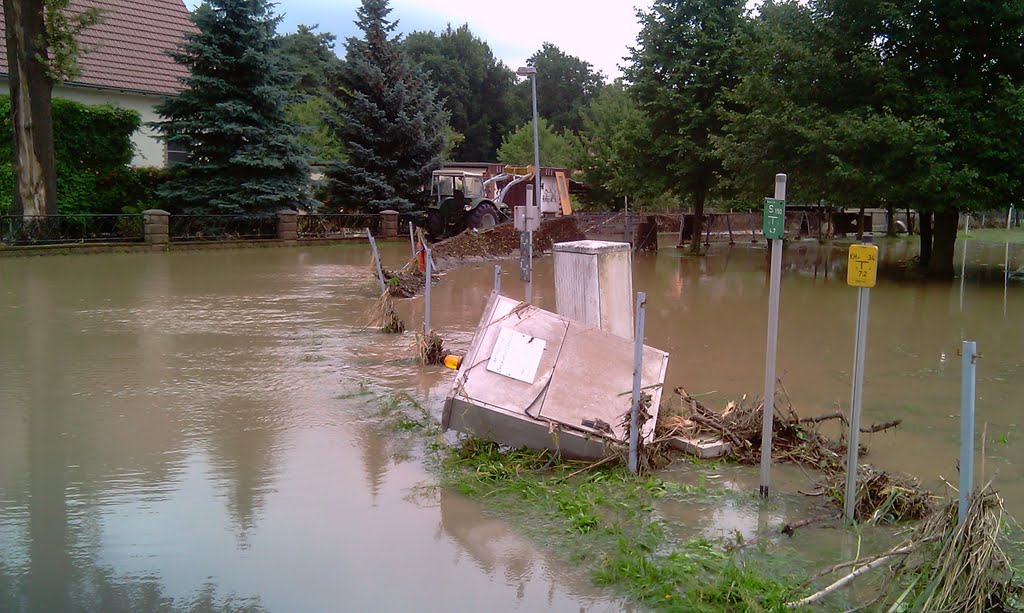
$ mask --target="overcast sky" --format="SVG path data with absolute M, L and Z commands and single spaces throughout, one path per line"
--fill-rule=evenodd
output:
M 506 2 L 490 2 L 479 0 L 392 0 L 390 18 L 399 20 L 399 28 L 404 33 L 416 30 L 442 31 L 449 23 L 454 27 L 467 23 L 474 34 L 488 43 L 497 58 L 514 70 L 546 42 L 551 42 L 565 52 L 587 61 L 610 78 L 621 76 L 618 67 L 628 53 L 628 47 L 634 44 L 639 30 L 635 7 L 650 8 L 650 0 L 522 0 Z M 336 50 L 343 56 L 343 38 L 356 34 L 354 22 L 358 0 L 278 0 L 276 11 L 284 16 L 279 33 L 293 32 L 298 24 L 319 24 L 320 30 L 334 33 L 340 38 Z M 196 7 L 201 0 L 185 0 L 190 9 Z

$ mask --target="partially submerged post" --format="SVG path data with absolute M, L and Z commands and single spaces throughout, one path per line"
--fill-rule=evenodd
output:
M 769 493 L 776 377 L 777 334 L 779 312 L 782 240 L 784 233 L 786 184 L 787 176 L 781 173 L 776 175 L 774 199 L 766 198 L 764 204 L 763 232 L 771 244 L 770 287 L 766 363 L 764 386 L 764 400 L 762 420 L 763 425 L 761 446 L 760 487 L 759 491 L 761 498 L 767 498 Z
M 851 246 L 849 252 L 847 281 L 849 286 L 858 287 L 858 300 L 851 402 L 851 410 L 847 443 L 848 448 L 844 500 L 844 518 L 851 523 L 855 523 L 856 491 L 859 450 L 859 438 L 862 406 L 865 356 L 870 290 L 876 284 L 878 247 L 870 244 L 872 238 L 870 234 L 865 234 L 865 244 Z
M 425 288 L 424 292 L 425 300 L 424 329 L 424 335 L 429 337 L 431 330 L 430 322 L 431 308 L 431 293 L 432 271 L 431 250 L 425 244 L 423 248 L 425 252 Z
M 494 292 L 501 292 L 501 265 L 495 265 L 494 276 Z
M 958 520 L 962 524 L 968 510 L 970 497 L 973 492 L 975 416 L 976 362 L 978 356 L 976 341 L 962 341 L 962 358 L 961 436 L 959 495 Z
M 644 320 L 646 300 L 646 295 L 643 291 L 637 294 L 636 307 L 637 318 L 634 339 L 634 362 L 632 396 L 630 419 L 629 444 L 629 455 L 628 462 L 629 470 L 635 474 L 638 472 L 639 413 L 641 401 L 641 394 L 644 340 Z
M 378 250 L 371 230 L 367 227 L 367 233 L 371 248 L 376 269 L 376 273 L 380 284 L 381 293 L 387 293 L 387 286 L 383 274 Z
M 416 243 L 414 235 L 414 229 L 413 222 L 410 221 L 408 225 L 409 225 L 409 233 L 411 249 L 412 252 L 412 256 L 414 259 L 417 255 Z

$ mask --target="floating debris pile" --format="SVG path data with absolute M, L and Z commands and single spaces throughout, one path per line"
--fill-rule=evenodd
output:
M 658 439 L 684 437 L 688 439 L 698 439 L 712 435 L 728 443 L 725 457 L 740 464 L 755 465 L 760 462 L 762 429 L 763 402 L 759 400 L 749 401 L 746 396 L 738 402 L 729 402 L 721 413 L 709 409 L 681 388 L 675 388 L 678 405 L 663 408 L 658 429 Z M 823 473 L 823 480 L 815 483 L 817 490 L 806 494 L 812 496 L 826 496 L 842 508 L 845 489 L 845 455 L 847 448 L 844 438 L 833 439 L 820 432 L 820 425 L 826 421 L 837 420 L 847 423 L 841 412 L 801 419 L 795 412 L 783 387 L 782 394 L 787 400 L 788 408 L 782 412 L 776 405 L 773 426 L 772 458 L 775 462 L 792 463 L 815 469 Z M 932 511 L 933 496 L 910 476 L 878 470 L 869 464 L 860 464 L 855 514 L 858 521 L 897 521 L 921 519 Z M 879 432 L 899 426 L 900 419 L 862 428 L 861 432 Z M 861 446 L 860 453 L 866 453 L 867 449 Z

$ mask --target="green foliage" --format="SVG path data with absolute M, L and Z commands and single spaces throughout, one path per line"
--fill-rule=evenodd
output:
M 126 206 L 154 206 L 157 201 L 152 189 L 162 180 L 163 173 L 129 167 L 134 152 L 131 137 L 140 125 L 140 116 L 135 111 L 107 105 L 100 106 L 88 105 L 56 97 L 52 102 L 55 139 L 55 156 L 58 209 L 63 214 L 86 213 L 118 213 Z M 11 102 L 9 96 L 0 96 L 0 115 L 6 119 L 0 132 L 0 198 L 6 207 L 11 203 L 14 188 L 13 169 L 13 133 L 9 119 Z
M 432 171 L 440 167 L 448 118 L 426 73 L 407 58 L 399 37 L 393 34 L 396 24 L 387 18 L 391 11 L 386 0 L 364 0 L 357 12 L 357 24 L 363 34 L 362 38 L 349 38 L 346 42 L 346 61 L 341 73 L 341 84 L 336 102 L 332 103 L 339 120 L 332 125 L 339 141 L 346 143 L 349 156 L 329 171 L 331 201 L 353 203 L 369 213 L 389 209 L 403 212 L 410 211 L 423 203 L 423 186 L 427 184 Z
M 300 24 L 296 32 L 277 37 L 274 53 L 281 59 L 290 78 L 290 89 L 299 95 L 320 96 L 335 89 L 339 85 L 342 62 L 337 56 L 334 50 L 336 38 L 334 34 L 317 32 L 318 25 L 309 26 Z
M 673 611 L 782 611 L 792 584 L 774 568 L 772 573 L 761 564 L 724 550 L 702 539 L 677 542 L 654 506 L 659 499 L 687 500 L 697 496 L 712 497 L 721 493 L 703 488 L 688 487 L 654 478 L 639 479 L 621 467 L 581 469 L 584 465 L 558 460 L 545 451 L 509 450 L 491 442 L 469 438 L 456 447 L 446 449 L 441 456 L 441 483 L 473 498 L 487 501 L 491 511 L 507 508 L 507 514 L 540 533 L 539 537 L 573 556 L 576 564 L 591 571 L 596 581 L 630 595 L 648 608 Z
M 495 58 L 488 44 L 472 34 L 467 24 L 454 29 L 448 26 L 446 30 L 438 34 L 431 32 L 413 32 L 405 40 L 403 46 L 410 59 L 422 66 L 429 74 L 450 115 L 450 124 L 455 131 L 465 136 L 465 140 L 453 149 L 452 155 L 446 158 L 462 161 L 488 161 L 494 159 L 503 135 L 514 125 L 509 106 L 514 76 L 509 69 Z
M 580 134 L 580 150 L 579 165 L 583 172 L 583 180 L 591 189 L 591 199 L 595 204 L 617 208 L 622 206 L 624 196 L 629 196 L 635 202 L 638 198 L 649 202 L 664 192 L 664 183 L 645 177 L 649 161 L 643 144 L 647 139 L 647 118 L 621 83 L 617 82 L 604 87 L 583 114 L 583 130 Z
M 186 212 L 212 212 L 230 214 L 262 214 L 283 208 L 311 206 L 308 187 L 309 177 L 308 153 L 298 141 L 299 128 L 288 119 L 288 75 L 280 57 L 274 53 L 274 32 L 279 19 L 272 14 L 270 0 L 209 0 L 196 9 L 192 18 L 200 32 L 190 34 L 173 59 L 190 70 L 180 96 L 166 99 L 157 109 L 164 120 L 156 124 L 168 142 L 179 144 L 190 153 L 179 167 L 182 173 L 161 187 L 160 192 L 170 207 Z
M 568 55 L 551 43 L 544 43 L 541 49 L 527 60 L 528 65 L 536 68 L 538 114 L 548 119 L 556 131 L 570 130 L 578 133 L 583 127 L 583 111 L 597 96 L 604 82 L 604 74 L 594 70 L 591 64 L 575 56 Z M 516 107 L 513 115 L 521 121 L 530 118 L 532 113 L 532 86 L 529 78 L 525 78 L 516 87 Z
M 579 153 L 579 140 L 571 131 L 565 130 L 559 135 L 545 118 L 540 118 L 538 124 L 539 147 L 541 167 L 563 167 L 571 169 L 575 168 Z M 535 159 L 532 121 L 522 125 L 504 137 L 498 152 L 498 162 L 516 165 L 532 165 Z
M 99 23 L 104 13 L 100 8 L 88 8 L 79 12 L 70 12 L 71 0 L 44 0 L 45 11 L 44 15 L 48 49 L 47 74 L 52 81 L 59 82 L 75 79 L 81 72 L 77 60 L 83 49 L 79 46 L 78 37 L 83 31 Z
M 310 151 L 314 160 L 320 162 L 334 162 L 345 158 L 344 146 L 339 142 L 328 121 L 339 121 L 324 96 L 307 96 L 303 101 L 294 103 L 287 107 L 287 113 L 289 120 L 301 128 L 298 138 L 299 142 Z
M 662 177 L 665 187 L 679 195 L 692 197 L 695 210 L 700 213 L 708 196 L 717 186 L 722 170 L 722 160 L 712 146 L 712 139 L 722 133 L 722 120 L 718 113 L 725 91 L 737 84 L 739 69 L 737 48 L 743 28 L 744 1 L 740 0 L 656 0 L 649 11 L 641 13 L 641 30 L 626 76 L 634 83 L 630 91 L 649 118 L 648 132 L 649 171 Z

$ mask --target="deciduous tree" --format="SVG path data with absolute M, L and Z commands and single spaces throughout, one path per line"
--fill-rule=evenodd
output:
M 510 114 L 509 97 L 512 91 L 514 75 L 507 67 L 495 58 L 489 44 L 472 34 L 467 24 L 454 29 L 450 26 L 439 34 L 432 32 L 413 32 L 404 40 L 404 47 L 410 58 L 421 65 L 429 74 L 450 116 L 450 127 L 465 138 L 452 152 L 455 159 L 462 161 L 493 161 L 504 134 L 516 124 Z
M 663 173 L 668 188 L 682 198 L 689 198 L 696 217 L 691 253 L 699 253 L 703 212 L 708 196 L 718 185 L 722 170 L 722 159 L 713 146 L 713 139 L 722 134 L 723 121 L 718 111 L 724 101 L 724 92 L 735 86 L 739 77 L 738 45 L 744 22 L 744 0 L 655 0 L 650 10 L 639 14 L 642 28 L 631 54 L 632 64 L 627 67 L 626 76 L 633 84 L 630 90 L 649 119 L 651 166 Z

